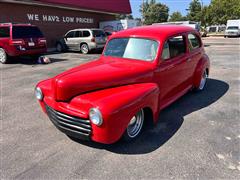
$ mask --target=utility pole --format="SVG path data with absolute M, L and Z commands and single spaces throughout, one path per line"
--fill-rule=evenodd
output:
M 203 24 L 203 17 L 204 19 L 203 15 L 204 17 L 203 10 L 203 0 L 201 0 L 201 27 Z
M 144 0 L 142 0 L 142 25 L 144 21 Z
M 201 0 L 201 9 L 203 9 L 203 0 Z

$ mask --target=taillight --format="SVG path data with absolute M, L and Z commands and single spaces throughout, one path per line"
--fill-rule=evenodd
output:
M 95 42 L 95 38 L 93 38 L 92 37 L 91 42 Z
M 24 45 L 25 44 L 24 40 L 20 39 L 14 39 L 16 40 L 12 40 L 11 39 L 10 44 L 15 45 Z
M 47 42 L 45 38 L 39 38 L 38 41 L 39 44 L 46 44 Z

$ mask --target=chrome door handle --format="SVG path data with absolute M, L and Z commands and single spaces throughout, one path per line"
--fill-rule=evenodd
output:
M 188 58 L 187 61 L 188 62 L 192 60 L 191 58 Z

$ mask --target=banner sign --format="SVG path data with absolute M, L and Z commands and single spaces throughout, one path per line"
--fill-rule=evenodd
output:
M 92 24 L 93 22 L 93 18 L 81 17 L 73 17 L 63 16 L 51 15 L 47 15 L 31 14 L 27 14 L 27 17 L 29 21 L 33 21 L 46 22 L 51 22 L 68 23 L 79 23 Z

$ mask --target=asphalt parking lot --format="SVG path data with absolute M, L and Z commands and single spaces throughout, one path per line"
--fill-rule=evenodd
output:
M 49 55 L 53 63 L 46 65 L 37 64 L 30 59 L 14 60 L 11 64 L 0 65 L 1 71 L 0 91 L 1 103 L 1 124 L 0 138 L 1 146 L 0 150 L 1 154 L 1 179 L 122 179 L 211 179 L 240 179 L 240 173 L 240 54 L 240 39 L 230 38 L 210 38 L 204 38 L 205 48 L 211 60 L 211 67 L 210 76 L 205 90 L 200 93 L 189 93 L 161 112 L 157 126 L 146 130 L 138 140 L 132 143 L 119 142 L 113 145 L 102 145 L 90 142 L 74 141 L 56 129 L 47 117 L 41 110 L 33 94 L 34 87 L 39 81 L 53 76 L 70 68 L 97 58 L 99 54 L 84 55 L 77 53 L 66 53 Z

